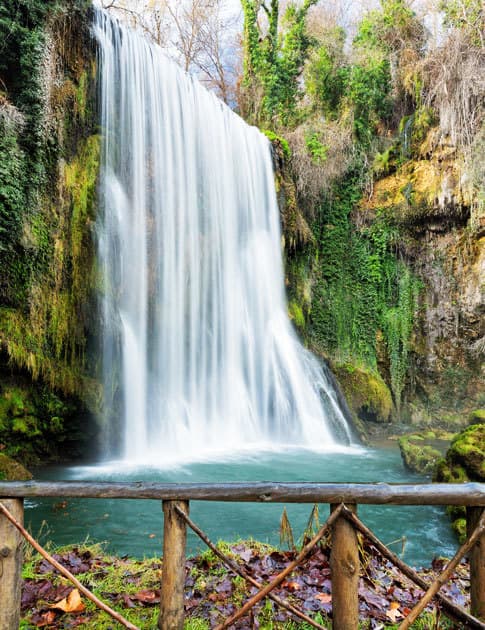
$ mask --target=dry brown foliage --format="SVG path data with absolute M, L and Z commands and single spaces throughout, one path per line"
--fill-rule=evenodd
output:
M 434 108 L 438 113 L 442 135 L 449 137 L 454 146 L 465 149 L 471 146 L 484 118 L 485 106 L 485 49 L 476 47 L 470 43 L 465 33 L 454 30 L 448 37 L 443 46 L 428 54 L 421 62 L 420 69 L 424 84 L 424 104 Z
M 290 166 L 300 197 L 300 201 L 306 209 L 314 207 L 324 193 L 334 181 L 343 175 L 348 168 L 352 159 L 353 151 L 352 119 L 350 115 L 335 121 L 322 120 L 318 122 L 310 121 L 301 125 L 286 136 L 290 146 L 292 156 Z M 309 134 L 316 133 L 320 142 L 328 148 L 325 161 L 315 161 L 308 150 L 306 140 Z

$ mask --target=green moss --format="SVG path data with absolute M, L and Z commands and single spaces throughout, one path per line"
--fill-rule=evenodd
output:
M 363 367 L 348 363 L 342 364 L 332 364 L 332 368 L 341 386 L 351 410 L 362 420 L 378 422 L 390 422 L 393 406 L 392 397 L 389 389 L 379 374 Z
M 438 461 L 435 471 L 434 480 L 437 481 L 447 483 L 463 483 L 469 480 L 465 469 L 459 465 L 455 465 L 451 467 L 444 458 Z
M 49 390 L 46 386 L 30 383 L 27 378 L 8 377 L 0 389 L 0 442 L 4 453 L 28 464 L 36 464 L 51 461 L 58 461 L 64 458 L 80 456 L 80 445 L 93 439 L 93 428 L 89 418 L 80 414 L 78 401 L 64 399 Z
M 0 453 L 0 480 L 6 480 L 11 481 L 18 480 L 18 481 L 31 479 L 32 475 L 26 468 L 3 453 Z
M 28 219 L 28 226 L 23 229 L 29 236 L 29 247 L 41 257 L 43 263 L 33 276 L 28 292 L 28 313 L 23 309 L 0 307 L 0 340 L 7 350 L 11 363 L 30 371 L 34 379 L 42 378 L 53 386 L 69 393 L 80 393 L 85 381 L 85 331 L 87 323 L 84 315 L 94 282 L 93 248 L 91 226 L 95 215 L 96 187 L 99 168 L 100 136 L 94 135 L 80 142 L 76 155 L 65 166 L 61 206 L 49 208 L 48 212 L 40 212 Z
M 70 0 L 63 2 L 33 0 L 7 1 L 0 25 L 0 33 L 7 33 L 0 68 L 0 207 L 0 265 L 2 269 L 0 319 L 0 344 L 8 356 L 10 370 L 28 370 L 34 381 L 41 380 L 57 390 L 70 394 L 82 394 L 85 389 L 92 407 L 99 398 L 99 388 L 87 374 L 95 374 L 96 358 L 88 365 L 86 354 L 86 337 L 92 311 L 90 300 L 94 283 L 92 226 L 95 214 L 96 183 L 99 166 L 100 139 L 93 132 L 97 127 L 94 84 L 96 70 L 93 47 L 88 46 L 89 30 L 88 3 L 83 0 Z M 27 434 L 30 424 L 19 410 L 15 433 Z M 53 70 L 46 99 L 44 71 L 47 67 L 47 54 Z M 0 403 L 0 426 L 5 428 L 6 403 Z M 47 50 L 44 44 L 47 36 L 54 46 Z
M 485 409 L 478 409 L 471 412 L 470 417 L 470 421 L 472 424 L 485 423 Z
M 390 155 L 390 149 L 388 149 L 381 153 L 377 153 L 374 158 L 373 165 L 373 171 L 378 175 L 388 174 L 387 173 L 389 169 Z
M 38 419 L 34 416 L 25 416 L 23 417 L 18 417 L 13 419 L 12 426 L 12 431 L 17 433 L 21 433 L 30 438 L 34 438 L 42 434 L 38 426 Z
M 100 148 L 100 136 L 94 135 L 83 142 L 76 157 L 65 168 L 65 185 L 71 201 L 70 240 L 70 250 L 72 263 L 73 285 L 72 289 L 78 299 L 85 295 L 85 289 L 90 283 L 86 283 L 86 275 L 87 270 L 83 255 L 90 250 L 85 241 L 91 236 L 86 229 L 87 223 L 95 219 L 96 187 L 99 170 Z
M 270 140 L 270 142 L 280 146 L 286 159 L 291 159 L 291 151 L 287 140 L 270 130 L 262 129 L 262 133 Z
M 43 319 L 39 322 L 20 313 L 16 309 L 0 308 L 0 342 L 7 350 L 11 364 L 29 371 L 34 380 L 41 378 L 52 386 L 60 389 L 68 393 L 75 393 L 81 391 L 85 378 L 74 361 L 70 366 L 66 361 L 57 361 L 54 352 L 49 352 L 49 338 L 44 327 L 47 316 L 46 310 L 40 313 Z M 55 342 L 58 348 L 63 346 L 58 337 Z M 39 310 L 35 311 L 34 316 L 39 317 Z M 50 306 L 55 309 L 55 299 Z M 62 355 L 59 350 L 57 356 Z M 38 327 L 34 328 L 36 322 Z M 62 329 L 57 332 L 61 333 Z
M 433 437 L 418 435 L 402 436 L 398 441 L 402 457 L 405 464 L 412 471 L 424 474 L 430 474 L 434 472 L 437 464 L 441 457 L 441 452 L 432 446 L 421 443 L 426 439 L 435 439 L 435 435 L 431 432 Z
M 470 426 L 457 436 L 453 441 L 450 448 L 450 461 L 464 467 L 470 480 L 485 481 L 485 425 L 479 424 Z
M 453 439 L 444 459 L 439 460 L 434 477 L 434 481 L 461 483 L 472 481 L 485 482 L 485 424 L 477 424 L 469 427 L 460 433 Z M 461 540 L 464 541 L 466 528 L 465 521 L 465 508 L 448 508 L 454 529 L 459 535 Z
M 301 307 L 294 301 L 290 301 L 288 305 L 288 314 L 291 320 L 298 329 L 303 330 L 305 327 L 305 318 Z
M 455 519 L 452 523 L 452 528 L 456 534 L 460 542 L 460 543 L 464 543 L 466 539 L 467 525 L 467 521 L 466 517 L 462 517 Z
M 86 116 L 86 110 L 88 98 L 88 85 L 89 87 L 88 75 L 86 71 L 83 71 L 80 76 L 75 94 L 78 114 L 84 123 Z

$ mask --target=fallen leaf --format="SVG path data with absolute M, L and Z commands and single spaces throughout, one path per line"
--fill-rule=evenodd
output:
M 121 598 L 122 597 L 125 607 L 130 608 L 135 608 L 135 604 L 128 594 L 122 594 Z
M 386 611 L 386 617 L 390 619 L 393 623 L 396 623 L 399 618 L 403 617 L 403 615 L 399 610 L 399 603 L 397 602 L 391 602 L 389 610 Z
M 298 582 L 294 581 L 286 581 L 281 584 L 282 588 L 286 588 L 287 589 L 291 592 L 297 591 L 301 589 L 301 585 Z
M 319 600 L 321 602 L 326 604 L 331 602 L 332 600 L 332 595 L 327 593 L 320 593 L 315 595 L 315 599 Z
M 35 622 L 36 626 L 37 627 L 41 627 L 45 626 L 50 625 L 55 621 L 56 617 L 56 613 L 53 611 L 49 611 L 47 612 L 42 614 L 40 618 L 40 619 Z
M 249 562 L 253 554 L 251 549 L 248 549 L 240 546 L 238 547 L 233 547 L 233 551 L 238 554 L 241 559 L 245 562 Z
M 135 599 L 143 603 L 148 604 L 155 604 L 160 602 L 160 592 L 155 591 L 151 590 L 143 590 L 131 596 L 130 595 L 131 599 Z
M 61 610 L 67 613 L 81 612 L 85 610 L 85 604 L 82 602 L 80 594 L 77 589 L 73 589 L 67 597 L 56 603 L 50 606 L 50 608 Z

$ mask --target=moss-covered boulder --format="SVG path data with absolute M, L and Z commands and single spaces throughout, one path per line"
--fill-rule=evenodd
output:
M 0 481 L 19 481 L 32 479 L 32 474 L 21 464 L 2 453 L 0 453 Z
M 438 464 L 435 476 L 435 481 L 448 482 L 474 481 L 485 482 L 485 424 L 476 424 L 470 426 L 454 438 L 446 455 L 445 459 L 441 460 Z
M 445 459 L 439 460 L 434 477 L 434 481 L 441 482 L 465 482 L 470 481 L 485 482 L 485 424 L 476 424 L 470 426 L 454 438 L 447 453 Z M 452 527 L 463 541 L 466 533 L 465 508 L 455 507 L 448 509 L 452 520 Z
M 454 435 L 440 431 L 429 431 L 420 433 L 414 433 L 410 435 L 405 435 L 399 438 L 398 442 L 402 458 L 406 467 L 415 472 L 423 474 L 432 474 L 436 468 L 437 464 L 444 455 L 444 451 Z
M 332 369 L 342 389 L 351 411 L 362 421 L 367 422 L 385 423 L 390 422 L 393 409 L 392 395 L 388 387 L 380 375 L 363 367 L 347 363 L 343 364 L 332 364 Z
M 473 424 L 485 424 L 485 409 L 479 409 L 472 411 L 470 414 L 470 423 Z

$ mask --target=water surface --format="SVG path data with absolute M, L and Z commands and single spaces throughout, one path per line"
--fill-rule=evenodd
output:
M 261 452 L 225 459 L 221 453 L 218 461 L 204 461 L 162 469 L 150 467 L 129 467 L 123 462 L 114 462 L 99 466 L 67 467 L 50 467 L 36 471 L 36 478 L 44 479 L 119 481 L 204 482 L 259 481 L 284 481 L 421 483 L 430 480 L 406 470 L 396 449 L 344 450 L 340 453 L 317 453 L 312 451 L 288 449 L 282 452 Z M 57 545 L 81 542 L 87 538 L 91 541 L 106 541 L 109 551 L 140 557 L 160 555 L 162 545 L 163 515 L 160 502 L 149 500 L 67 500 L 67 506 L 59 499 L 27 501 L 26 519 L 35 534 L 39 532 L 44 519 L 49 523 L 43 534 Z M 444 508 L 424 506 L 397 507 L 393 506 L 359 506 L 359 516 L 386 544 L 406 536 L 403 559 L 417 566 L 428 564 L 435 555 L 451 556 L 457 547 Z M 191 517 L 214 541 L 221 539 L 232 541 L 242 538 L 251 538 L 275 544 L 279 543 L 279 523 L 283 508 L 282 504 L 227 503 L 193 501 L 190 505 Z M 312 506 L 287 504 L 287 511 L 297 539 L 304 531 Z M 188 547 L 190 554 L 204 548 L 203 544 L 189 530 Z M 329 506 L 323 504 L 320 508 L 321 521 L 327 517 Z M 401 553 L 402 543 L 391 546 L 395 552 Z

